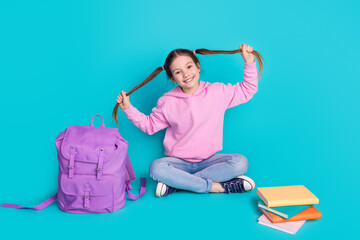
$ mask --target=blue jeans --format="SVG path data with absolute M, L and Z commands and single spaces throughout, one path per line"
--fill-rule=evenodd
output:
M 174 157 L 165 157 L 153 161 L 150 166 L 150 175 L 154 180 L 162 182 L 172 187 L 199 193 L 207 193 L 211 190 L 213 182 L 221 182 L 226 181 L 246 173 L 248 168 L 248 160 L 243 155 L 237 154 L 215 154 L 210 157 L 200 162 L 190 162 Z

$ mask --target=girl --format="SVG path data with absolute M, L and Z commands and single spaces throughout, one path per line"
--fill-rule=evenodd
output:
M 156 196 L 163 197 L 180 189 L 199 193 L 218 192 L 234 193 L 249 192 L 255 188 L 255 183 L 251 178 L 244 176 L 248 168 L 248 160 L 240 154 L 215 154 L 222 149 L 222 135 L 224 114 L 227 109 L 248 101 L 256 93 L 258 86 L 258 72 L 254 56 L 258 59 L 261 73 L 262 69 L 261 55 L 248 45 L 242 44 L 237 51 L 212 51 L 205 49 L 200 49 L 193 51 L 182 49 L 173 50 L 168 56 L 163 67 L 158 68 L 141 84 L 128 93 L 122 91 L 117 98 L 117 104 L 112 115 L 117 123 L 117 110 L 119 106 L 133 124 L 147 134 L 151 135 L 162 129 L 167 128 L 164 140 L 165 153 L 166 157 L 153 161 L 150 166 L 150 176 L 158 182 L 156 189 Z M 239 52 L 245 61 L 243 81 L 233 85 L 229 84 L 204 82 L 199 80 L 201 68 L 196 53 L 205 54 L 228 54 Z M 177 86 L 159 98 L 157 105 L 148 117 L 131 105 L 128 95 L 158 75 L 164 69 L 167 75 Z

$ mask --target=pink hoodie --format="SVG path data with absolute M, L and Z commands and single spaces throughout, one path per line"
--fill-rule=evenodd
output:
M 246 102 L 251 99 L 256 92 L 258 87 L 258 71 L 256 66 L 256 62 L 249 64 L 245 63 L 244 70 L 244 81 L 236 84 L 210 83 L 199 81 L 199 87 L 193 95 L 184 93 L 178 85 L 158 99 L 157 105 L 149 116 L 144 115 L 131 105 L 124 111 L 128 119 L 137 127 L 147 134 L 151 135 L 165 128 L 167 128 L 163 143 L 165 148 L 165 155 L 180 158 L 192 162 L 198 162 L 209 157 L 222 149 L 223 131 L 223 123 L 225 111 L 230 108 Z

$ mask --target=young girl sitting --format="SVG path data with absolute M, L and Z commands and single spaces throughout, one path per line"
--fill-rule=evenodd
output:
M 248 168 L 248 160 L 241 154 L 215 154 L 222 149 L 223 127 L 224 114 L 227 109 L 246 102 L 256 93 L 258 86 L 258 72 L 254 56 L 255 53 L 262 71 L 261 55 L 248 45 L 242 44 L 238 50 L 232 51 L 212 51 L 204 49 L 193 51 L 182 49 L 173 50 L 167 57 L 164 66 L 158 68 L 141 84 L 128 93 L 122 91 L 117 98 L 118 103 L 115 107 L 113 114 L 116 122 L 118 105 L 123 110 L 129 120 L 137 127 L 147 134 L 151 135 L 167 127 L 164 141 L 165 153 L 166 157 L 153 161 L 150 166 L 150 176 L 158 182 L 156 189 L 156 196 L 161 197 L 180 190 L 186 190 L 199 193 L 218 192 L 234 193 L 249 192 L 255 188 L 255 183 L 251 178 L 244 176 Z M 211 83 L 199 81 L 201 70 L 199 60 L 194 54 L 226 54 L 239 52 L 245 61 L 243 81 L 236 84 Z M 157 105 L 148 117 L 131 105 L 128 95 L 132 92 L 157 76 L 164 69 L 167 75 L 177 86 L 159 98 Z

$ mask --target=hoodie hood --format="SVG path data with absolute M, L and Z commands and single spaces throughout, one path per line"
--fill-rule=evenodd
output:
M 211 85 L 209 82 L 207 82 L 199 81 L 199 86 L 198 88 L 193 95 L 189 94 L 183 92 L 180 86 L 178 86 L 174 88 L 168 92 L 162 95 L 165 96 L 171 96 L 181 98 L 187 98 L 189 97 L 198 95 L 202 93 L 207 87 Z

